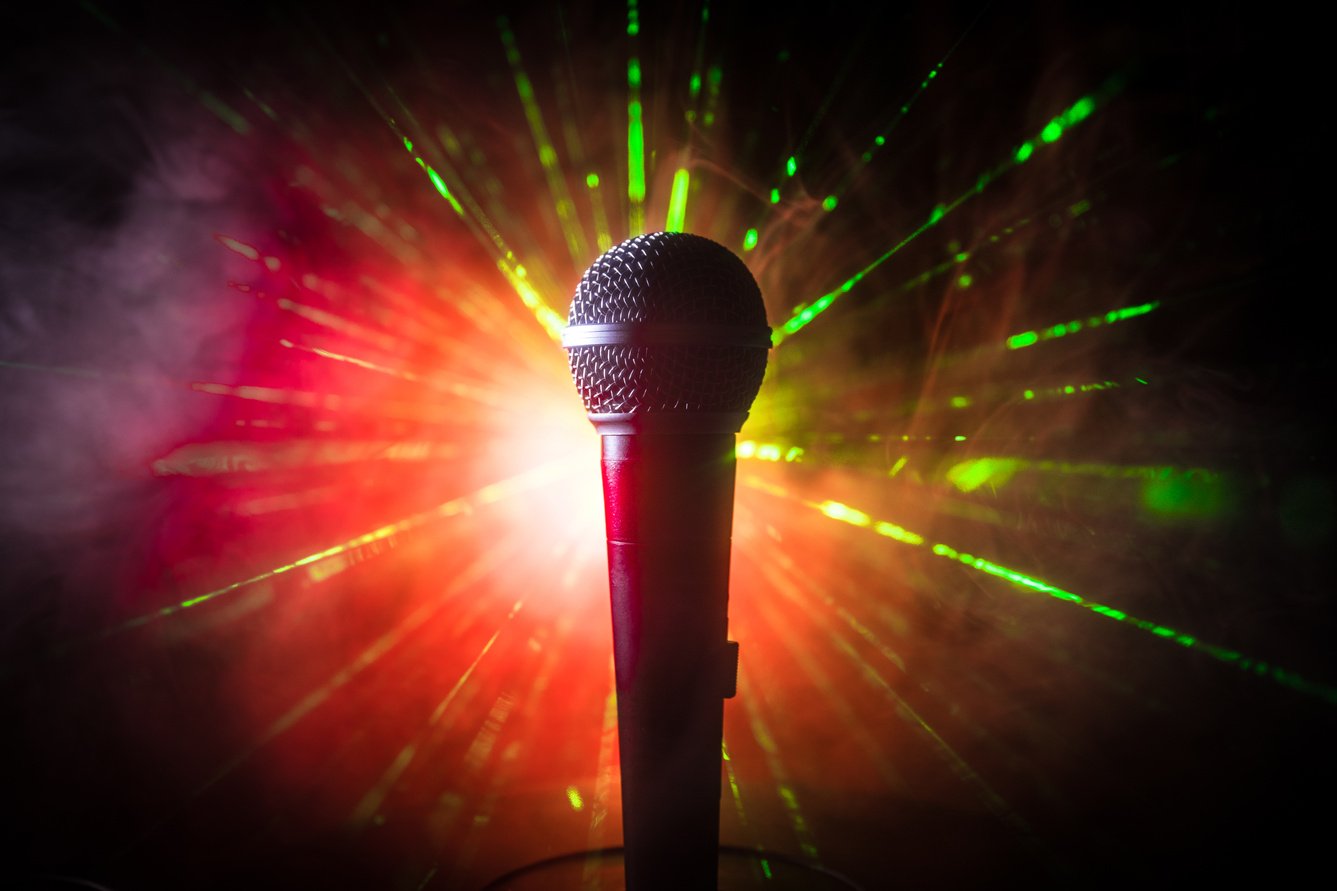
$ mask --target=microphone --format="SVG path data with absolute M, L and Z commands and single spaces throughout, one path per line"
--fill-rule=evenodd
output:
M 771 341 L 760 290 L 745 264 L 725 247 L 697 235 L 661 232 L 638 236 L 609 249 L 586 271 L 577 288 L 562 339 L 577 388 L 601 440 L 621 769 L 626 888 L 630 891 L 715 889 L 718 871 L 723 701 L 735 693 L 738 649 L 727 637 L 728 582 L 735 475 L 735 438 L 761 385 Z

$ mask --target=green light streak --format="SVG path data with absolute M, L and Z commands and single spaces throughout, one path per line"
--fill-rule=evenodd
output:
M 970 189 L 948 203 L 940 203 L 933 208 L 926 221 L 902 240 L 846 281 L 838 288 L 819 298 L 810 305 L 801 304 L 793 310 L 790 318 L 773 334 L 773 346 L 777 346 L 786 339 L 807 325 L 818 315 L 826 310 L 840 294 L 846 293 L 856 284 L 918 237 L 976 194 L 980 194 L 988 184 L 994 182 L 1004 172 L 1029 158 L 1034 149 L 1033 142 L 1027 141 L 1016 153 L 1010 161 L 1004 161 L 996 168 L 981 175 Z M 1095 99 L 1085 96 L 1055 119 L 1073 124 L 1085 119 L 1095 107 Z
M 805 453 L 803 448 L 796 446 L 786 447 L 782 445 L 773 443 L 758 443 L 752 440 L 744 440 L 737 443 L 735 451 L 736 459 L 755 459 L 763 461 L 793 463 L 801 461 Z
M 956 562 L 976 571 L 1005 580 L 1025 590 L 1044 594 L 1057 601 L 1068 603 L 1200 653 L 1320 699 L 1332 705 L 1337 705 L 1337 687 L 1309 681 L 1293 673 L 1227 648 L 1203 642 L 1194 636 L 1086 598 L 1039 579 L 976 555 L 964 552 L 944 543 L 934 543 L 930 550 L 936 556 Z M 776 486 L 746 477 L 743 481 L 745 485 L 807 506 L 830 518 L 852 525 L 879 531 L 879 521 L 874 521 L 865 513 L 845 504 L 833 501 L 815 502 L 797 497 Z M 925 540 L 922 536 L 888 523 L 898 534 L 887 536 L 906 544 L 921 546 Z
M 609 225 L 603 202 L 602 195 L 599 191 L 600 179 L 596 172 L 590 172 L 586 177 L 586 184 L 590 191 L 590 200 L 595 221 L 596 243 L 601 252 L 605 252 L 610 249 L 612 245 Z
M 464 211 L 461 205 L 458 201 L 452 194 L 440 176 L 432 167 L 428 165 L 419 158 L 417 161 L 425 170 L 431 182 L 438 192 L 443 197 L 448 201 L 457 214 L 463 216 Z
M 707 71 L 707 92 L 706 109 L 703 122 L 706 127 L 712 126 L 715 118 L 714 110 L 718 104 L 721 91 L 722 75 L 722 69 L 718 66 L 711 66 Z
M 870 526 L 872 522 L 869 515 L 838 502 L 827 501 L 818 506 L 818 510 L 828 517 L 853 525 L 861 527 Z
M 155 63 L 175 80 L 179 86 L 192 95 L 206 108 L 236 133 L 244 136 L 248 134 L 251 128 L 246 118 L 211 92 L 203 89 L 182 69 L 171 63 L 146 43 L 135 39 L 136 49 Z M 89 0 L 81 0 L 81 8 L 115 33 L 124 37 L 130 36 L 114 18 Z
M 535 289 L 526 281 L 523 267 L 500 260 L 496 266 L 551 337 L 559 343 L 567 321 L 544 302 Z
M 498 21 L 501 37 L 526 117 L 550 191 L 570 255 L 578 268 L 588 260 L 588 248 L 553 144 L 549 136 L 531 83 L 524 69 L 518 47 L 506 19 L 502 17 Z
M 937 77 L 948 60 L 973 29 L 987 7 L 981 7 L 981 10 L 938 62 L 932 67 L 921 81 L 916 91 L 900 105 L 897 114 L 881 130 L 873 139 L 873 144 L 862 153 L 861 160 L 865 166 L 870 162 L 877 150 L 886 145 L 888 135 L 895 129 L 908 114 L 913 106 Z M 835 192 L 838 196 L 843 194 L 860 171 L 862 167 L 853 167 L 846 175 Z
M 700 99 L 703 80 L 701 73 L 704 64 L 706 40 L 709 18 L 709 0 L 703 0 L 700 19 L 691 66 L 691 73 L 688 84 L 688 107 L 684 113 L 685 121 L 690 125 L 696 122 L 701 107 Z M 684 145 L 690 145 L 694 131 L 689 127 L 684 141 Z
M 398 756 L 375 786 L 360 801 L 348 821 L 354 825 L 360 825 L 372 819 L 414 756 L 424 745 L 430 734 L 455 698 L 465 686 L 484 657 L 491 649 L 503 630 L 504 624 L 490 638 L 433 711 L 424 729 Z M 481 578 L 507 553 L 500 548 L 489 555 L 485 555 L 451 581 L 448 593 L 453 593 Z M 516 602 L 505 621 L 512 619 L 522 607 L 522 602 Z
M 612 797 L 612 791 L 617 781 L 617 713 L 615 692 L 611 692 L 605 697 L 603 721 L 599 739 L 599 750 L 596 762 L 595 787 L 590 809 L 590 824 L 588 832 L 588 848 L 594 849 L 600 846 L 602 828 L 608 814 L 608 803 Z M 583 888 L 597 888 L 597 860 L 593 858 L 586 861 Z M 613 661 L 610 654 L 606 689 L 612 690 L 615 686 Z
M 819 860 L 818 850 L 811 836 L 807 822 L 779 755 L 779 748 L 761 715 L 758 697 L 749 694 L 750 684 L 741 667 L 738 678 L 739 694 L 738 699 L 742 704 L 754 737 L 762 751 L 765 760 L 776 783 L 777 792 L 783 803 L 796 837 L 804 854 L 815 861 Z
M 633 234 L 639 234 L 643 226 L 643 204 L 646 192 L 645 179 L 645 154 L 641 104 L 639 99 L 633 99 L 628 105 L 628 197 L 631 204 L 632 224 L 630 228 Z
M 629 202 L 628 219 L 629 234 L 633 236 L 642 234 L 645 225 L 644 204 L 646 193 L 645 139 L 641 96 L 642 72 L 639 59 L 634 53 L 628 60 L 627 71 L 628 93 L 628 176 L 627 193 Z M 630 0 L 628 9 L 629 21 L 628 34 L 634 37 L 639 32 L 638 13 L 635 0 Z
M 1221 475 L 1194 468 L 1182 472 L 1162 474 L 1145 482 L 1141 496 L 1142 504 L 1147 511 L 1166 519 L 1200 519 L 1218 517 L 1228 512 L 1234 501 L 1234 492 Z
M 1122 480 L 1141 482 L 1145 507 L 1160 513 L 1187 515 L 1215 514 L 1223 504 L 1231 500 L 1229 480 L 1225 475 L 1205 468 L 1191 467 L 1081 463 L 1048 460 L 1034 461 L 1017 457 L 985 456 L 959 462 L 948 469 L 944 479 L 962 492 L 969 493 L 984 487 L 996 492 L 1006 486 L 1020 472 L 1030 472 L 1070 476 L 1091 476 L 1109 480 Z
M 962 492 L 969 493 L 987 485 L 992 492 L 1005 486 L 1016 472 L 1028 463 L 1021 459 L 993 458 L 986 457 L 966 460 L 951 467 L 946 474 L 946 479 Z
M 496 264 L 503 275 L 551 338 L 559 342 L 566 321 L 547 305 L 527 281 L 524 267 L 515 260 L 515 256 L 482 210 L 470 196 L 465 196 L 472 214 L 479 221 L 476 226 L 459 202 L 450 193 L 441 177 L 418 155 L 413 158 L 428 174 L 433 184 L 477 236 L 480 228 L 485 231 L 499 257 Z M 406 150 L 413 154 L 414 150 L 413 144 L 408 137 L 401 137 Z M 387 348 L 392 352 L 398 348 L 393 346 Z
M 690 182 L 690 171 L 686 168 L 679 168 L 675 173 L 673 181 L 670 202 L 665 225 L 665 232 L 679 232 L 683 231 L 688 193 Z
M 1091 316 L 1084 320 L 1074 320 L 1064 323 L 1058 323 L 1040 330 L 1031 330 L 1009 336 L 1005 342 L 1007 349 L 1020 349 L 1042 342 L 1074 334 L 1086 329 L 1097 328 L 1145 315 L 1162 306 L 1159 301 L 1151 301 L 1143 304 L 1111 310 L 1101 316 Z
M 460 450 L 456 444 L 424 441 L 397 441 L 375 440 L 337 441 L 320 438 L 298 438 L 280 442 L 218 441 L 184 444 L 151 464 L 149 469 L 158 477 L 176 476 L 201 477 L 235 474 L 255 473 L 376 461 L 411 462 L 450 460 L 458 457 Z
M 637 4 L 637 0 L 629 0 L 628 5 L 628 19 L 626 33 L 630 36 L 636 36 L 639 32 L 639 13 Z
M 735 809 L 741 827 L 747 828 L 749 824 L 735 770 L 727 746 L 727 742 L 722 739 L 721 744 L 721 754 Z
M 416 743 L 409 743 L 398 754 L 371 789 L 366 792 L 348 818 L 348 824 L 355 827 L 361 827 L 373 820 L 384 801 L 412 761 L 418 749 Z
M 1095 109 L 1095 100 L 1091 97 L 1083 97 L 1068 110 L 1065 117 L 1064 126 L 1069 127 L 1086 119 Z
M 285 733 L 329 699 L 331 695 L 373 664 L 440 611 L 449 596 L 429 599 L 397 625 L 378 638 L 356 658 L 333 675 L 322 685 L 314 689 L 295 705 L 271 724 L 259 738 L 217 770 L 195 794 L 200 795 L 272 741 Z M 508 554 L 506 549 L 494 548 L 482 555 L 461 573 L 452 579 L 444 595 L 453 595 L 468 588 L 495 570 L 500 557 Z M 522 607 L 523 602 L 516 602 L 503 622 L 510 622 Z M 492 641 L 488 641 L 483 654 L 491 647 Z
M 755 248 L 758 242 L 758 230 L 755 228 L 749 228 L 745 234 L 743 245 L 743 251 L 750 251 Z
M 1056 386 L 1039 390 L 1029 389 L 1023 391 L 1023 399 L 1032 400 L 1039 398 L 1059 398 L 1077 395 L 1085 395 L 1089 393 L 1117 389 L 1122 387 L 1117 381 L 1102 381 Z
M 770 204 L 778 204 L 781 199 L 780 190 L 777 188 L 772 188 L 770 192 Z
M 786 162 L 786 175 L 789 177 L 793 177 L 797 171 L 797 161 L 794 156 L 790 156 Z
M 481 833 L 489 826 L 500 799 L 501 788 L 514 777 L 515 766 L 524 751 L 524 744 L 518 741 L 499 747 L 509 718 L 523 713 L 523 707 L 517 709 L 517 703 L 533 702 L 540 698 L 552 675 L 556 647 L 551 647 L 547 658 L 528 687 L 505 692 L 497 697 L 462 760 L 463 771 L 457 767 L 452 774 L 462 787 L 478 788 L 472 778 L 483 774 L 490 778 L 486 786 L 478 790 L 479 802 L 466 822 L 467 834 L 458 846 L 457 864 L 467 864 L 478 850 Z M 523 606 L 522 601 L 516 603 L 509 619 Z
M 503 406 L 507 404 L 506 400 L 497 395 L 451 378 L 427 378 L 410 371 L 392 368 L 349 355 L 338 353 L 321 348 L 308 346 L 281 339 L 279 344 L 287 348 L 294 349 L 368 370 L 426 386 L 433 389 L 477 401 L 484 404 L 496 406 Z
M 565 791 L 569 803 L 573 811 L 580 812 L 583 808 L 584 802 L 578 790 L 575 786 L 568 786 Z
M 835 195 L 829 195 L 822 201 L 822 207 L 826 212 L 830 212 L 834 210 L 838 204 L 838 200 Z
M 883 521 L 877 521 L 873 526 L 873 531 L 879 534 L 910 545 L 918 546 L 924 543 L 923 537 L 894 524 Z
M 405 136 L 402 141 L 407 151 L 414 157 L 414 161 L 424 170 L 433 186 L 441 196 L 447 200 L 458 215 L 464 218 L 465 214 L 463 207 L 453 195 L 442 178 L 432 166 L 414 152 L 413 143 Z
M 1020 334 L 1014 335 L 1008 338 L 1006 344 L 1009 349 L 1017 349 L 1032 345 L 1038 342 L 1039 336 L 1037 332 L 1033 331 L 1028 331 Z
M 514 281 L 516 277 L 523 277 L 523 268 L 516 260 L 515 256 L 479 204 L 470 194 L 464 182 L 452 172 L 447 158 L 439 157 L 439 166 L 455 184 L 460 199 L 450 202 L 472 234 L 485 246 L 489 245 L 500 265 L 507 266 L 511 274 L 507 276 L 508 281 Z M 381 118 L 402 142 L 410 155 L 414 153 L 413 143 L 401 129 L 397 117 L 383 108 L 378 96 L 363 83 L 352 67 L 345 62 L 343 66 L 345 72 Z M 359 213 L 356 219 L 360 229 L 383 244 L 377 233 L 382 224 L 369 214 Z M 391 89 L 391 95 L 397 101 L 400 116 L 418 131 L 423 130 L 412 110 Z M 536 317 L 554 339 L 560 341 L 560 328 L 555 329 L 549 324 L 546 314 L 535 311 Z M 444 131 L 443 141 L 449 150 L 454 141 L 449 131 Z M 421 256 L 417 251 L 406 262 L 420 262 Z M 427 170 L 427 162 L 419 159 L 418 164 Z M 436 178 L 444 185 L 446 177 L 439 174 Z M 327 48 L 337 57 L 337 52 L 326 43 Z M 461 205 L 468 210 L 467 214 L 462 212 Z M 403 256 L 402 252 L 396 251 L 397 256 Z
M 814 626 L 825 631 L 833 649 L 855 664 L 864 678 L 894 705 L 896 716 L 927 738 L 931 746 L 961 780 L 972 788 L 995 816 L 1027 836 L 1033 835 L 1031 828 L 899 693 L 867 659 L 849 643 L 848 637 L 829 625 L 809 601 L 817 600 L 843 621 L 847 627 L 873 647 L 903 674 L 908 675 L 905 661 L 828 593 L 825 586 L 817 585 L 783 551 L 759 566 L 773 587 L 806 613 Z M 841 696 L 827 694 L 824 699 L 854 728 L 851 733 L 892 789 L 903 787 L 904 777 L 881 754 L 879 746 L 861 731 L 865 719 L 848 712 Z M 830 688 L 829 680 L 810 656 L 807 642 L 799 643 L 776 624 L 776 630 L 792 657 L 815 682 L 818 689 L 824 693 Z
M 907 672 L 904 660 L 846 608 L 823 586 L 818 585 L 781 551 L 772 558 L 758 563 L 758 567 L 772 588 L 804 612 L 809 620 L 808 627 L 820 629 L 826 633 L 833 647 L 859 666 L 867 674 L 876 674 L 876 669 L 849 643 L 848 636 L 832 626 L 828 619 L 833 614 L 902 673 Z M 839 724 L 859 747 L 891 789 L 903 788 L 906 778 L 884 755 L 883 749 L 868 731 L 866 717 L 851 706 L 845 692 L 813 656 L 810 641 L 794 633 L 795 623 L 774 620 L 775 612 L 765 614 L 775 634 L 789 652 L 787 658 L 800 667 L 828 707 L 835 711 Z
M 383 526 L 349 540 L 266 571 L 137 617 L 107 629 L 82 642 L 100 640 L 198 606 L 241 589 L 358 549 L 420 528 L 443 519 L 461 516 L 471 516 L 478 508 L 551 483 L 570 473 L 570 466 L 559 462 L 551 462 L 542 466 L 484 486 L 470 494 L 452 499 L 436 507 Z M 54 651 L 57 655 L 67 651 L 77 644 L 61 646 Z

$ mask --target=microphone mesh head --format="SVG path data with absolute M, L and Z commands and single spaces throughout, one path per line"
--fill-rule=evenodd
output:
M 746 265 L 728 249 L 699 235 L 661 232 L 638 236 L 616 245 L 596 260 L 581 278 L 569 311 L 568 325 L 636 323 L 698 326 L 705 331 L 718 327 L 766 329 L 765 309 L 759 289 Z M 659 412 L 747 412 L 761 384 L 767 360 L 766 350 L 742 346 L 676 344 L 672 345 L 605 345 L 572 347 L 569 351 L 570 368 L 587 410 L 592 414 Z

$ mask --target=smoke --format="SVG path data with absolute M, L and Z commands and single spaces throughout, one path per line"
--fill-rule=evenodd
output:
M 190 381 L 225 375 L 237 362 L 248 304 L 225 284 L 249 274 L 213 237 L 214 232 L 244 231 L 255 205 L 255 151 L 217 118 L 133 53 L 72 35 L 10 58 L 0 98 L 0 329 L 0 415 L 7 419 L 0 437 L 0 538 L 12 553 L 0 582 L 6 601 L 38 580 L 49 591 L 54 576 L 75 587 L 105 588 L 157 510 L 150 482 L 150 462 L 206 424 L 214 407 L 190 388 Z

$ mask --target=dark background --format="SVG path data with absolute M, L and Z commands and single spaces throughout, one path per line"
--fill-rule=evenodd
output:
M 576 3 L 506 11 L 584 235 L 584 254 L 569 252 L 491 8 L 458 4 L 227 8 L 62 3 L 9 7 L 0 20 L 0 687 L 8 729 L 5 881 L 54 888 L 55 877 L 81 877 L 114 888 L 470 888 L 538 858 L 619 842 L 617 790 L 604 721 L 610 684 L 595 450 L 557 349 L 500 273 L 487 227 L 463 223 L 422 174 L 416 155 L 476 199 L 559 315 L 595 247 L 597 200 L 615 242 L 627 235 L 626 58 L 641 59 L 648 162 L 647 228 L 659 228 L 683 145 L 691 145 L 687 228 L 739 250 L 747 227 L 762 233 L 749 261 L 776 327 L 900 243 L 991 171 L 986 189 L 949 210 L 778 349 L 743 439 L 803 450 L 801 461 L 740 459 L 731 628 L 744 649 L 740 696 L 727 705 L 723 841 L 824 865 L 867 887 L 1071 887 L 1301 881 L 1330 843 L 1337 685 L 1330 570 L 1335 514 L 1325 429 L 1333 382 L 1326 287 L 1323 50 L 1317 25 L 1283 6 L 1185 10 L 1028 4 L 710 8 L 645 3 L 633 40 L 623 6 Z M 930 553 L 941 542 L 1145 621 L 1141 628 Z M 1009 336 L 1154 301 L 1145 315 L 1008 350 Z M 834 501 L 925 536 L 918 548 L 821 514 Z M 1083 96 L 1100 97 L 1094 113 L 1051 145 L 1036 140 L 1048 121 Z M 1000 455 L 1021 463 L 967 491 L 952 468 Z M 558 458 L 561 471 L 500 494 L 485 487 Z M 690 73 L 721 70 L 716 103 L 689 95 Z M 451 512 L 366 538 L 447 502 Z

